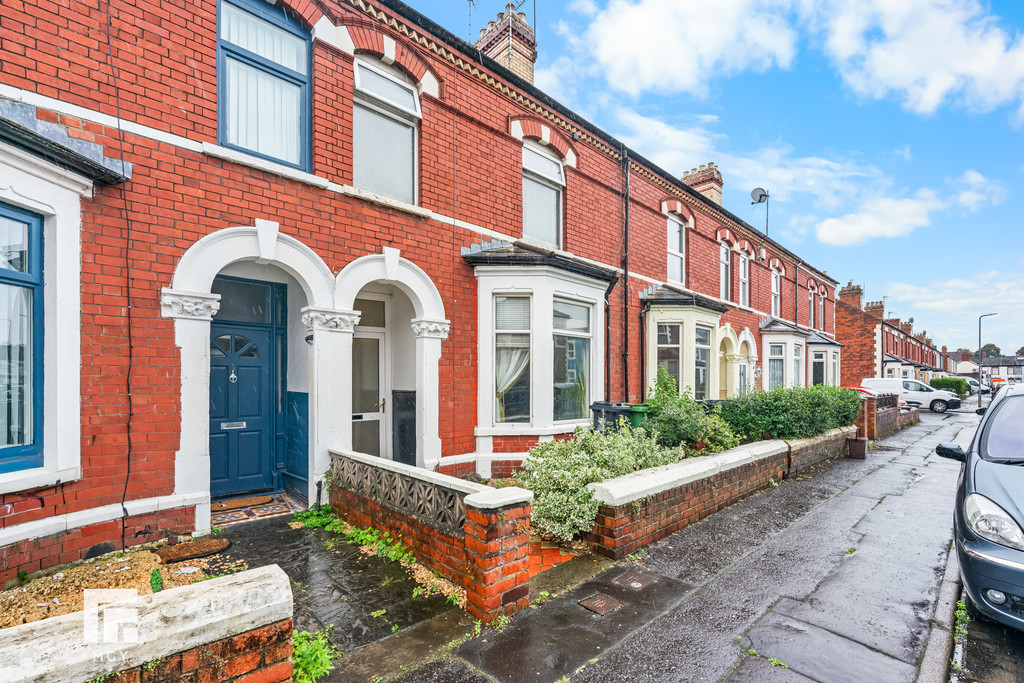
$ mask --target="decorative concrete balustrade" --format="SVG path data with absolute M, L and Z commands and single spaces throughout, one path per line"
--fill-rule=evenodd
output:
M 530 507 L 532 492 L 513 487 L 498 489 L 396 462 L 346 451 L 333 450 L 330 500 L 333 510 L 348 523 L 361 528 L 371 527 L 390 534 L 411 549 L 418 561 L 466 589 L 467 597 L 466 609 L 479 620 L 490 621 L 500 614 L 511 614 L 528 606 Z

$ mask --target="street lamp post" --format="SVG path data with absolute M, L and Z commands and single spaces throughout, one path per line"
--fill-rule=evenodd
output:
M 978 382 L 979 386 L 978 401 L 978 408 L 981 409 L 982 383 L 982 365 L 983 361 L 982 344 L 982 320 L 983 318 L 997 315 L 997 313 L 987 313 L 979 316 L 979 332 L 978 343 L 979 347 L 978 366 Z

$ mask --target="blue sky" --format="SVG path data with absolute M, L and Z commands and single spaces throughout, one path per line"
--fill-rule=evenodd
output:
M 764 226 L 764 206 L 750 206 L 749 191 L 759 185 L 772 193 L 769 235 L 837 279 L 863 284 L 868 301 L 887 297 L 887 312 L 904 319 L 915 317 L 915 331 L 926 330 L 938 345 L 976 347 L 978 314 L 999 312 L 985 321 L 986 337 L 1010 354 L 1024 343 L 1024 3 L 1013 0 L 986 3 L 970 0 L 578 0 L 537 0 L 537 86 L 676 175 L 705 162 L 716 161 L 724 176 L 724 206 L 757 227 Z M 410 5 L 462 38 L 467 36 L 468 3 L 457 0 L 411 0 Z M 475 0 L 472 37 L 504 8 L 505 0 Z M 533 24 L 533 0 L 521 6 Z

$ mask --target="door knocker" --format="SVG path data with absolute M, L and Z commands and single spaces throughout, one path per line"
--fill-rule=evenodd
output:
M 232 370 L 228 378 L 229 382 L 232 383 L 236 383 L 238 379 L 238 378 L 234 370 L 234 368 L 232 368 Z

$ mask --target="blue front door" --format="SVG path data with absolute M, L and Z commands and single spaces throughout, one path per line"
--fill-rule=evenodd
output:
M 211 326 L 210 429 L 211 493 L 214 497 L 273 488 L 274 442 L 275 432 L 272 331 L 251 326 L 236 326 L 213 322 Z

